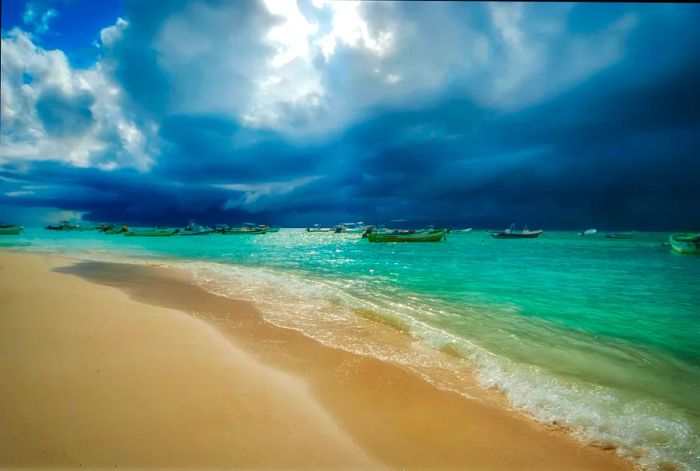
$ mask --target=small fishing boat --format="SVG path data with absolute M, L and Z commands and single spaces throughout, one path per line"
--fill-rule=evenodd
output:
M 391 231 L 371 232 L 367 233 L 366 238 L 371 242 L 439 242 L 446 238 L 446 229 L 438 229 L 440 230 L 416 231 Z
M 308 227 L 304 230 L 307 232 L 312 232 L 316 233 L 325 232 L 332 232 L 334 228 L 326 227 L 322 227 L 318 224 L 313 225 L 315 226 Z
M 511 224 L 510 228 L 500 232 L 490 232 L 492 237 L 500 239 L 525 239 L 536 238 L 540 236 L 543 232 L 543 230 L 529 231 L 526 225 L 522 230 L 515 230 L 515 224 Z
M 47 230 L 75 231 L 82 231 L 80 225 L 71 223 L 67 220 L 61 220 L 58 224 L 48 225 L 44 228 Z
M 365 226 L 363 222 L 359 222 L 353 223 L 343 223 L 336 226 L 333 229 L 335 233 L 358 234 L 362 234 L 365 230 Z
M 682 254 L 700 254 L 700 233 L 679 233 L 670 235 L 669 239 L 670 247 L 674 252 Z
M 246 223 L 240 227 L 228 227 L 224 229 L 221 233 L 225 235 L 245 235 L 260 234 L 264 234 L 268 232 L 267 226 L 263 226 L 261 227 L 251 223 Z
M 591 229 L 588 229 L 584 231 L 579 232 L 579 235 L 582 236 L 591 236 L 596 234 L 597 233 L 597 229 L 593 229 L 595 228 Z
M 103 233 L 109 235 L 114 235 L 128 232 L 129 231 L 129 227 L 125 225 L 123 226 L 113 225 L 102 230 Z
M 191 236 L 208 235 L 213 231 L 209 227 L 198 224 L 193 220 L 189 220 L 187 226 L 177 234 L 180 236 Z
M 626 232 L 619 232 L 607 233 L 605 234 L 605 238 L 619 239 L 626 239 L 634 237 L 636 235 L 636 231 L 630 231 Z
M 0 225 L 0 235 L 16 235 L 20 234 L 23 230 L 23 226 L 13 225 Z
M 138 230 L 131 229 L 123 234 L 126 236 L 152 237 L 163 237 L 172 236 L 178 233 L 180 229 L 158 228 L 150 228 L 146 229 L 136 229 Z

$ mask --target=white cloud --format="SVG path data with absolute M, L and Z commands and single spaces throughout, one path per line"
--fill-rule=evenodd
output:
M 40 34 L 44 34 L 48 32 L 50 27 L 50 20 L 58 16 L 58 12 L 52 8 L 47 8 L 43 11 L 41 6 L 33 2 L 27 2 L 22 18 L 24 24 L 32 28 L 35 33 Z
M 144 134 L 126 114 L 121 105 L 121 90 L 109 76 L 100 62 L 87 69 L 73 69 L 61 50 L 46 50 L 34 44 L 29 34 L 15 28 L 2 38 L 1 61 L 1 107 L 0 162 L 24 160 L 56 160 L 75 166 L 95 166 L 106 169 L 121 167 L 133 167 L 144 170 L 150 166 L 152 159 L 148 152 Z

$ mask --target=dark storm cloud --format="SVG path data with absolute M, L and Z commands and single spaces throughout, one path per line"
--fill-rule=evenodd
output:
M 93 115 L 91 109 L 95 99 L 90 93 L 85 91 L 71 95 L 67 95 L 56 89 L 48 89 L 43 92 L 36 102 L 36 111 L 45 130 L 52 135 L 63 136 L 84 133 L 93 123 Z

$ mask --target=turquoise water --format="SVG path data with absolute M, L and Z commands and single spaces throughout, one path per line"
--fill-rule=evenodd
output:
M 660 243 L 668 240 L 667 233 L 640 233 L 635 239 L 615 240 L 552 231 L 535 240 L 495 240 L 483 232 L 450 235 L 445 242 L 430 244 L 372 244 L 354 235 L 309 234 L 297 229 L 283 229 L 279 233 L 262 235 L 149 238 L 110 236 L 92 232 L 65 233 L 30 230 L 20 237 L 0 238 L 0 246 L 13 246 L 22 250 L 55 252 L 96 259 L 132 258 L 165 261 L 190 270 L 206 287 L 221 294 L 254 299 L 273 322 L 299 329 L 327 343 L 419 367 L 439 367 L 457 374 L 468 365 L 474 366 L 481 384 L 504 390 L 513 406 L 542 421 L 564 424 L 583 441 L 616 444 L 622 454 L 652 469 L 672 462 L 691 469 L 700 469 L 700 256 L 674 254 Z M 405 334 L 415 348 L 404 352 L 384 344 L 366 345 L 367 337 L 353 337 L 366 319 L 392 326 Z M 459 389 L 459 381 L 447 382 L 453 388 Z

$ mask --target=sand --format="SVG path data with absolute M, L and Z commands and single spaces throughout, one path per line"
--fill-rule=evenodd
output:
M 327 347 L 297 332 L 266 323 L 251 303 L 212 295 L 176 271 L 121 264 L 90 263 L 76 264 L 70 260 L 2 251 L 0 259 L 0 467 L 263 468 L 368 469 L 372 468 L 507 469 L 632 469 L 611 451 L 580 444 L 567 434 L 547 428 L 497 404 L 472 400 L 434 387 L 416 375 L 393 364 Z

